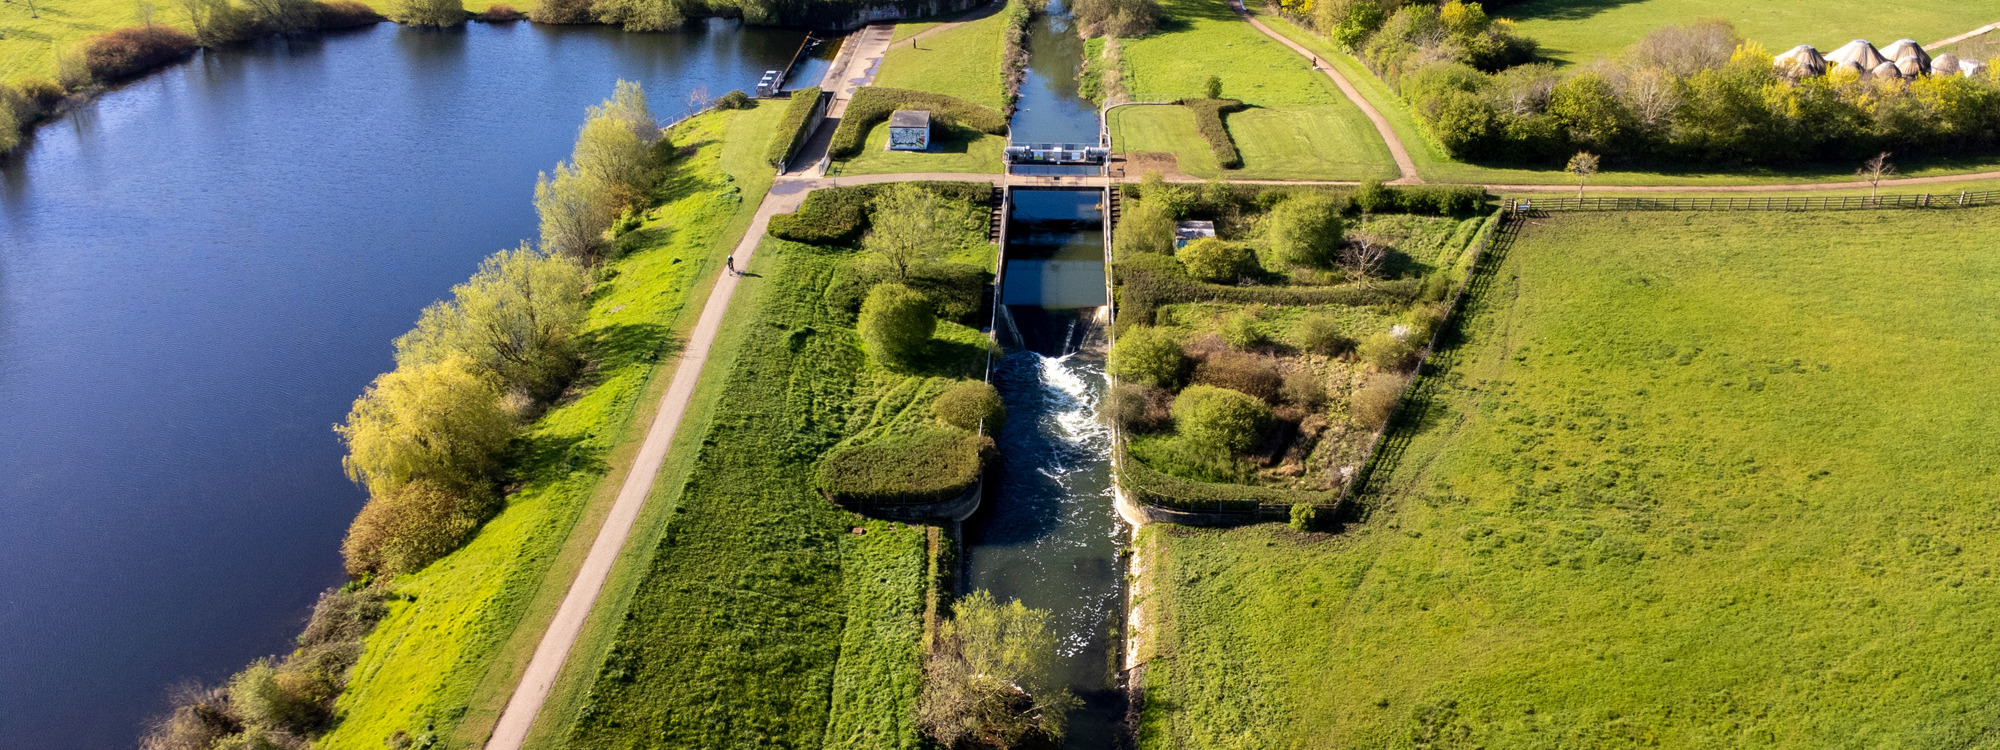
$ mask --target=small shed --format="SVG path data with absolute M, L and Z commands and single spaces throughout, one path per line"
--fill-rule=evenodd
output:
M 888 150 L 923 151 L 928 150 L 931 133 L 931 120 L 929 111 L 917 110 L 895 110 L 889 118 L 889 127 Z
M 1176 225 L 1174 247 L 1177 249 L 1197 239 L 1217 237 L 1213 221 L 1190 220 L 1188 221 L 1179 221 Z

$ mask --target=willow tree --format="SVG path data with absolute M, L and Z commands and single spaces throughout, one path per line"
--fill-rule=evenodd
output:
M 398 367 L 414 367 L 463 356 L 504 391 L 523 393 L 532 398 L 545 398 L 560 390 L 581 361 L 579 337 L 587 309 L 584 293 L 589 283 L 588 270 L 572 256 L 538 251 L 524 243 L 514 250 L 504 250 L 485 259 L 471 280 L 453 287 L 451 300 L 436 302 L 424 310 L 415 329 L 396 340 Z
M 377 377 L 354 404 L 345 422 L 335 428 L 349 449 L 342 463 L 348 477 L 367 486 L 372 496 L 384 497 L 421 478 L 451 491 L 469 496 L 489 492 L 496 478 L 499 454 L 515 434 L 516 420 L 503 405 L 498 391 L 465 356 L 454 356 L 444 360 L 412 367 L 402 367 Z
M 913 270 L 940 257 L 959 242 L 955 228 L 943 218 L 947 208 L 944 199 L 928 189 L 906 183 L 890 185 L 873 199 L 870 232 L 863 240 L 863 247 L 887 263 L 895 272 L 898 280 L 907 281 Z
M 965 596 L 954 605 L 954 616 L 940 627 L 935 648 L 927 659 L 917 721 L 924 732 L 945 748 L 969 746 L 1011 748 L 1035 737 L 1058 739 L 1065 733 L 1067 715 L 1079 702 L 1055 677 L 1058 638 L 1047 626 L 1048 612 L 1030 609 L 1017 600 L 1002 605 L 982 589 Z
M 535 190 L 535 204 L 540 220 L 541 247 L 580 259 L 596 259 L 606 244 L 605 234 L 617 215 L 617 207 L 605 182 L 587 175 L 574 165 L 558 164 L 553 177 L 546 173 L 539 175 Z
M 456 26 L 465 22 L 469 15 L 465 9 L 461 0 L 402 0 L 394 3 L 388 16 L 391 20 L 407 25 L 441 27 Z

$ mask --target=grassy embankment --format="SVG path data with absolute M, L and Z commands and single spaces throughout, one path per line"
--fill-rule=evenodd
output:
M 1212 74 L 1221 79 L 1224 97 L 1243 100 L 1251 109 L 1226 116 L 1224 121 L 1242 155 L 1244 168 L 1225 173 L 1232 177 L 1288 179 L 1390 179 L 1396 175 L 1392 158 L 1364 115 L 1323 76 L 1311 70 L 1306 61 L 1236 18 L 1225 0 L 1169 0 L 1161 4 L 1166 15 L 1158 32 L 1143 38 L 1120 40 L 1122 87 L 1135 96 L 1201 97 L 1205 80 Z M 1162 152 L 1176 155 L 1182 172 L 1208 178 L 1224 175 L 1209 147 L 1196 129 L 1194 112 L 1178 106 L 1129 106 L 1113 110 L 1110 123 L 1115 149 L 1121 152 Z
M 1451 159 L 1420 130 L 1407 104 L 1356 58 L 1340 50 L 1332 43 L 1276 15 L 1253 9 L 1267 26 L 1308 49 L 1336 68 L 1385 119 L 1405 146 L 1423 179 L 1438 183 L 1542 185 L 1575 182 L 1557 163 L 1546 169 L 1481 166 Z M 1610 169 L 1592 178 L 1591 185 L 1668 185 L 1711 186 L 1854 181 L 1855 164 L 1787 169 L 1757 168 L 1717 169 L 1707 168 L 1682 171 Z M 1899 162 L 1901 177 L 1923 177 L 2000 170 L 2000 157 L 1978 158 L 1934 158 Z M 1922 192 L 1922 188 L 1899 188 L 1908 192 Z
M 863 357 L 843 289 L 856 255 L 851 249 L 815 247 L 766 238 L 757 256 L 754 273 L 733 305 L 732 357 L 717 377 L 711 425 L 689 467 L 662 474 L 680 484 L 640 527 L 538 724 L 530 746 L 588 748 L 663 741 L 670 746 L 722 746 L 916 747 L 912 705 L 920 677 L 921 618 L 928 586 L 923 527 L 862 519 L 827 502 L 814 488 L 812 468 L 824 449 L 863 429 L 929 419 L 928 402 L 957 376 L 978 374 L 985 338 L 971 328 L 941 322 L 938 370 L 911 377 L 885 372 Z M 977 251 L 956 259 L 991 267 L 992 246 L 979 243 Z
M 1141 747 L 1789 747 L 1794 748 L 1991 747 L 2000 653 L 1989 627 L 2000 612 L 1991 442 L 2000 417 L 1981 405 L 1999 383 L 1988 365 L 2000 352 L 2000 323 L 1984 309 L 2000 282 L 2000 260 L 1983 251 L 2000 211 L 1587 215 L 1529 226 L 1473 301 L 1464 335 L 1445 353 L 1421 414 L 1403 416 L 1397 458 L 1376 475 L 1369 517 L 1336 536 L 1302 536 L 1272 525 L 1221 532 L 1155 527 L 1143 532 L 1159 645 L 1152 657 Z
M 1728 20 L 1744 38 L 1761 43 L 1774 53 L 1809 43 L 1826 53 L 1856 38 L 1867 39 L 1882 47 L 1900 38 L 1912 38 L 1924 45 L 2000 20 L 2000 0 L 1923 0 L 1894 3 L 1785 2 L 1728 0 L 1643 0 L 1639 2 L 1605 3 L 1594 0 L 1530 0 L 1494 11 L 1494 15 L 1516 19 L 1522 32 L 1542 42 L 1542 55 L 1563 64 L 1584 64 L 1602 56 L 1614 56 L 1652 30 L 1702 17 Z
M 915 48 L 907 38 L 942 25 L 938 21 L 897 25 L 897 40 L 883 59 L 872 85 L 932 92 L 958 98 L 997 110 L 1003 109 L 1005 96 L 1004 63 L 1007 12 L 979 10 L 967 15 L 976 17 L 917 41 Z M 888 130 L 886 122 L 871 127 L 860 155 L 840 163 L 841 174 L 952 173 L 997 173 L 1002 171 L 1002 154 L 1007 138 L 964 129 L 934 128 L 932 150 L 922 153 L 887 150 Z
M 678 127 L 671 137 L 698 150 L 677 160 L 643 232 L 652 233 L 649 243 L 610 266 L 611 277 L 596 287 L 587 330 L 598 348 L 590 388 L 556 405 L 528 433 L 530 460 L 518 471 L 523 489 L 509 497 L 508 506 L 465 547 L 396 584 L 415 599 L 393 604 L 390 614 L 366 641 L 367 648 L 339 705 L 342 719 L 318 746 L 375 750 L 396 730 L 417 734 L 429 726 L 453 746 L 475 745 L 491 727 L 602 521 L 673 368 L 674 342 L 693 321 L 722 257 L 745 228 L 771 178 L 760 138 L 723 140 L 726 132 L 766 132 L 783 107 L 765 105 L 750 110 L 707 114 Z

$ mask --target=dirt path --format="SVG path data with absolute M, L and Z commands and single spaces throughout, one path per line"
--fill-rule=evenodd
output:
M 1319 70 L 1335 83 L 1345 96 L 1367 116 L 1391 152 L 1402 176 L 1388 184 L 1424 184 L 1406 148 L 1381 113 L 1363 97 L 1343 75 L 1329 65 L 1320 62 L 1316 54 L 1269 28 L 1247 11 L 1241 0 L 1230 0 L 1232 10 L 1241 18 L 1265 35 L 1313 61 L 1315 70 Z
M 1980 36 L 2000 28 L 2000 23 L 1991 23 L 1967 32 L 1925 45 L 1925 50 L 1933 50 L 1937 48 Z
M 484 747 L 490 750 L 520 750 L 633 528 L 673 442 L 740 278 L 725 273 L 717 280 L 679 358 L 671 382 L 661 398 L 657 412 L 606 519 Z M 772 215 L 795 210 L 809 190 L 800 183 L 777 183 L 764 198 L 745 233 L 733 251 L 738 268 L 747 268 Z

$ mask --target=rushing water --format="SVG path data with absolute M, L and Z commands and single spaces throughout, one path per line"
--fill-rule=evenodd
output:
M 804 34 L 717 22 L 687 33 L 627 34 L 601 28 L 503 25 L 433 33 L 385 25 L 354 33 L 205 55 L 121 89 L 41 131 L 23 155 L 0 162 L 0 749 L 65 750 L 130 747 L 144 718 L 161 708 L 168 685 L 183 679 L 216 681 L 255 657 L 287 650 L 317 592 L 340 579 L 337 543 L 364 496 L 342 476 L 332 426 L 372 376 L 391 367 L 391 339 L 411 326 L 420 308 L 470 275 L 480 257 L 534 234 L 531 190 L 537 172 L 566 157 L 585 108 L 607 96 L 619 77 L 643 82 L 663 119 L 684 113 L 690 90 L 750 89 L 764 69 L 783 67 Z M 793 80 L 817 81 L 820 70 L 805 70 Z

